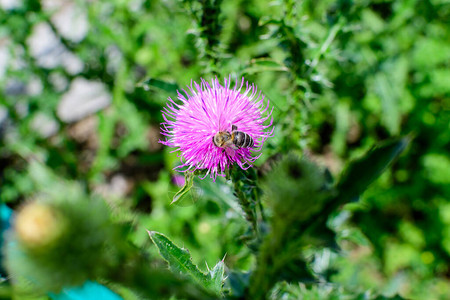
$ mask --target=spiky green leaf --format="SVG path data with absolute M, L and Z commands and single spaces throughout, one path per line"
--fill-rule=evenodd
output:
M 218 262 L 212 270 L 210 270 L 210 274 L 214 290 L 220 292 L 222 289 L 224 282 L 224 270 L 225 265 L 223 260 L 222 260 Z
M 188 250 L 184 248 L 181 248 L 176 245 L 163 234 L 153 231 L 148 231 L 151 239 L 158 249 L 160 254 L 167 262 L 172 271 L 181 273 L 190 277 L 198 284 L 208 290 L 221 294 L 222 284 L 218 284 L 220 278 L 221 282 L 223 277 L 223 266 L 217 266 L 212 270 L 210 274 L 206 274 L 200 271 L 197 266 L 193 263 Z

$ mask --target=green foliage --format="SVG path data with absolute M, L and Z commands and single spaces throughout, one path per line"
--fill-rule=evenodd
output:
M 316 281 L 317 275 L 309 268 L 305 248 L 333 247 L 336 238 L 334 233 L 326 225 L 326 221 L 331 213 L 341 205 L 347 203 L 360 195 L 375 178 L 400 154 L 407 144 L 406 139 L 399 139 L 374 148 L 358 160 L 353 162 L 348 166 L 345 174 L 334 188 L 330 183 L 325 173 L 320 171 L 315 165 L 292 154 L 283 159 L 267 176 L 264 190 L 264 194 L 272 211 L 271 232 L 265 237 L 257 259 L 257 266 L 251 277 L 249 295 L 250 299 L 265 299 L 271 288 L 279 281 L 293 282 L 297 281 L 304 282 Z

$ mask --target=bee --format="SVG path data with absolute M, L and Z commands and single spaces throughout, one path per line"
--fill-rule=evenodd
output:
M 254 145 L 254 141 L 252 137 L 248 134 L 244 132 L 237 130 L 237 125 L 232 125 L 232 129 L 231 133 L 227 131 L 221 131 L 216 134 L 212 139 L 214 145 L 225 150 L 229 155 L 234 155 L 234 150 L 242 148 L 252 148 Z

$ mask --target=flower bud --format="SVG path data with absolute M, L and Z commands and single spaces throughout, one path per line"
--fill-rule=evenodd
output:
M 34 201 L 24 205 L 16 214 L 13 230 L 10 230 L 6 236 L 4 251 L 5 257 L 4 263 L 9 275 L 19 282 L 28 282 L 33 284 L 29 288 L 38 293 L 45 293 L 50 292 L 59 293 L 64 287 L 77 286 L 90 279 L 105 278 L 117 265 L 120 258 L 118 253 L 126 244 L 121 227 L 113 223 L 108 208 L 104 202 L 97 199 L 76 199 L 70 200 L 49 198 L 44 202 Z M 27 285 L 20 284 L 20 289 L 27 290 Z
M 52 206 L 34 201 L 27 204 L 21 208 L 16 217 L 14 225 L 18 238 L 26 248 L 35 249 L 45 249 L 56 243 L 63 234 L 66 228 L 66 220 L 58 210 Z

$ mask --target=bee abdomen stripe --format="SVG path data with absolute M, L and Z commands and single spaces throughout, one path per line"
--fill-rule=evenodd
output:
M 244 132 L 238 131 L 237 130 L 234 134 L 234 136 L 233 143 L 238 147 L 243 147 L 245 148 L 249 147 L 253 147 L 254 143 L 254 141 L 252 137 Z
M 243 133 L 241 132 L 237 132 L 236 131 L 235 136 L 234 144 L 239 147 L 242 147 L 243 142 L 244 138 Z
M 249 136 L 249 145 L 246 147 L 253 147 L 254 143 L 254 140 L 253 139 L 249 134 L 248 138 Z
M 244 138 L 243 147 L 248 147 L 248 143 L 249 141 L 248 136 L 249 135 L 244 133 Z
M 246 146 L 244 147 L 250 147 L 251 143 L 252 143 L 252 139 L 250 135 L 246 134 Z

